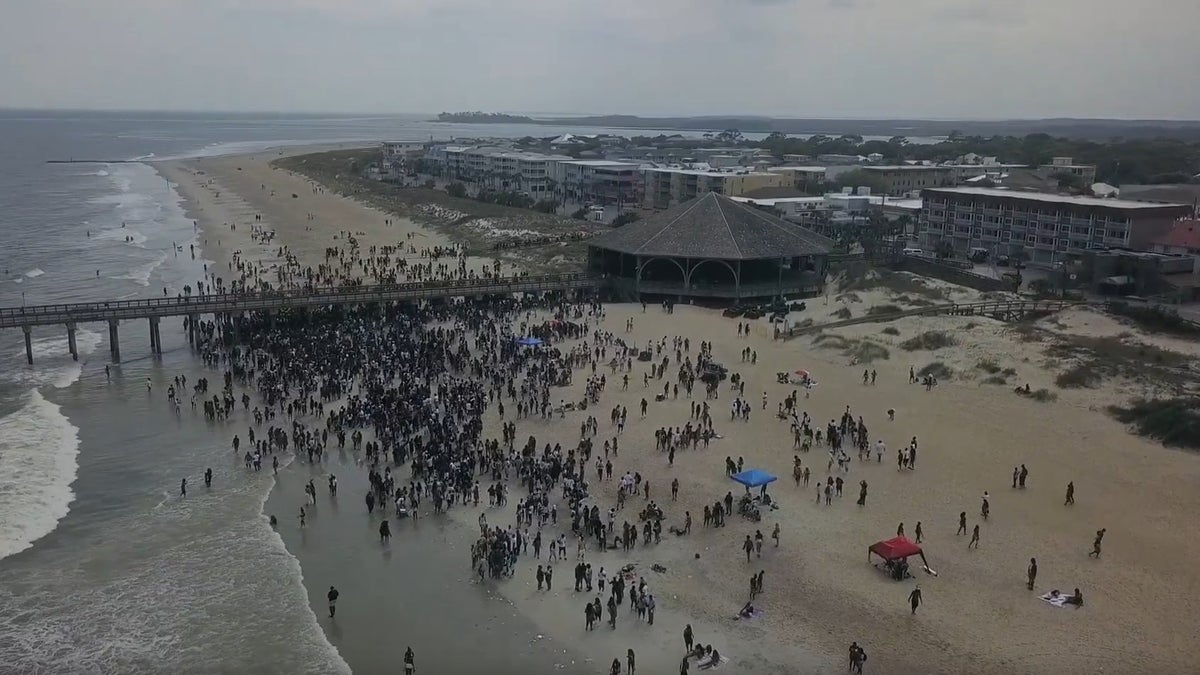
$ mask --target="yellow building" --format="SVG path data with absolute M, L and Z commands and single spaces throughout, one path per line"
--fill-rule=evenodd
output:
M 710 192 L 730 196 L 740 196 L 748 192 L 768 187 L 792 187 L 792 178 L 784 174 L 743 170 L 737 171 L 673 168 L 651 168 L 644 170 L 645 203 L 648 208 L 664 209 Z

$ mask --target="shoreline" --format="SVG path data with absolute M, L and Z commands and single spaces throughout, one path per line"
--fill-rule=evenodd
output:
M 844 666 L 845 646 L 855 639 L 867 647 L 875 672 L 959 672 L 966 662 L 977 672 L 1089 672 L 1108 664 L 1176 667 L 1193 649 L 1165 627 L 1191 625 L 1196 601 L 1173 594 L 1167 580 L 1186 580 L 1194 545 L 1173 535 L 1186 530 L 1195 506 L 1187 504 L 1188 486 L 1200 482 L 1198 459 L 1129 435 L 1123 426 L 1095 410 L 1112 391 L 1062 391 L 1062 402 L 1041 404 L 1015 397 L 1009 387 L 985 387 L 969 372 L 980 357 L 1012 362 L 1022 381 L 1053 387 L 1053 370 L 1032 358 L 1011 327 L 988 319 L 922 318 L 894 321 L 895 339 L 878 335 L 879 326 L 865 325 L 830 334 L 875 341 L 893 349 L 893 359 L 870 364 L 882 372 L 878 388 L 858 384 L 862 366 L 813 339 L 776 343 L 759 324 L 750 338 L 733 339 L 733 322 L 711 311 L 682 306 L 669 316 L 652 307 L 645 315 L 635 305 L 608 305 L 604 328 L 618 334 L 625 318 L 635 319 L 638 344 L 674 333 L 713 340 L 717 360 L 746 375 L 749 402 L 768 391 L 772 406 L 793 387 L 775 384 L 772 371 L 804 367 L 822 382 L 802 404 L 821 425 L 850 402 L 894 452 L 915 434 L 921 437 L 922 470 L 906 473 L 864 462 L 848 474 L 849 493 L 861 477 L 872 485 L 869 507 L 857 508 L 846 498 L 832 508 L 814 505 L 811 492 L 788 482 L 793 454 L 786 424 L 754 406 L 755 420 L 747 425 L 723 419 L 731 393 L 713 402 L 718 430 L 727 437 L 708 450 L 684 451 L 672 471 L 651 443 L 653 428 L 687 422 L 687 400 L 654 403 L 649 420 L 633 422 L 622 441 L 622 466 L 653 479 L 657 499 L 667 499 L 663 471 L 681 478 L 681 499 L 695 519 L 694 533 L 681 544 L 672 536 L 654 548 L 603 555 L 609 572 L 633 558 L 667 565 L 666 574 L 645 573 L 660 601 L 655 630 L 629 634 L 627 612 L 619 612 L 621 628 L 611 639 L 605 628 L 580 640 L 582 594 L 534 595 L 529 561 L 522 559 L 516 578 L 494 585 L 525 623 L 590 655 L 592 673 L 633 644 L 647 672 L 656 672 L 652 654 L 676 654 L 679 622 L 692 622 L 700 641 L 713 642 L 744 672 L 833 671 Z M 329 194 L 272 201 L 262 194 L 238 207 L 227 193 L 218 200 L 198 185 L 197 208 L 217 222 L 227 214 L 240 225 L 235 234 L 216 225 L 204 234 L 224 247 L 239 246 L 246 205 L 260 206 L 279 239 L 259 254 L 284 244 L 315 266 L 338 226 L 313 235 L 288 214 L 314 210 L 350 229 L 361 226 L 365 243 L 395 243 L 397 233 L 426 229 L 407 221 L 398 230 L 381 224 L 385 215 L 349 198 Z M 700 528 L 700 508 L 731 489 L 721 470 L 724 456 L 739 456 L 782 477 L 772 488 L 782 508 L 757 524 L 731 523 L 730 533 Z M 931 564 L 941 576 L 920 578 L 931 608 L 910 618 L 903 599 L 912 584 L 887 581 L 862 561 L 866 545 L 920 519 L 925 522 Z M 744 564 L 734 540 L 758 527 L 768 534 L 776 519 L 783 524 L 783 548 L 763 556 L 767 593 L 759 602 L 767 615 L 748 623 L 728 621 L 744 600 L 744 576 L 761 566 Z M 1025 593 L 1021 577 L 1029 554 L 1037 554 L 1047 584 L 1086 587 L 1090 604 L 1080 614 L 1061 613 Z M 983 489 L 992 491 L 996 516 L 986 526 L 983 553 L 970 553 L 950 533 L 959 510 L 974 514 Z M 467 577 L 469 536 L 477 510 L 456 508 L 448 517 L 459 529 L 442 528 L 446 545 Z M 957 374 L 931 392 L 902 384 L 909 366 L 945 360 Z M 275 173 L 263 160 L 223 159 L 206 165 L 235 170 L 221 182 L 253 186 Z M 310 606 L 321 617 L 323 589 L 308 569 L 325 564 L 293 533 L 284 539 L 310 581 Z M 936 353 L 899 351 L 904 338 L 933 329 L 952 331 L 964 343 Z M 567 423 L 524 421 L 520 434 L 570 442 L 579 412 Z M 358 570 L 376 542 L 367 527 L 337 555 L 345 569 Z M 808 316 L 889 301 L 882 291 L 873 290 L 810 308 Z M 1102 565 L 1083 558 L 1091 532 L 1102 526 L 1116 533 Z M 1009 493 L 1006 480 L 1012 466 L 1027 462 L 1034 473 L 1034 491 Z M 349 664 L 377 662 L 379 643 L 358 639 L 342 654 Z M 617 403 L 633 408 L 646 391 L 634 382 L 627 393 L 606 392 L 601 408 Z M 294 462 L 267 501 L 298 493 L 290 477 L 304 474 Z M 1080 505 L 1064 512 L 1060 492 L 1069 480 L 1081 485 Z M 823 450 L 801 456 L 820 481 L 826 474 Z M 342 479 L 344 511 L 361 509 L 350 479 Z M 1102 329 L 1096 318 L 1065 318 L 1086 334 Z M 749 344 L 762 359 L 757 366 L 739 362 L 738 352 Z M 405 589 L 389 580 L 385 590 L 394 602 L 403 604 Z M 606 506 L 616 489 L 605 481 L 595 495 Z M 1053 639 L 1079 644 L 1079 653 L 1053 650 Z M 308 185 L 292 174 L 272 179 L 272 185 Z M 407 545 L 406 523 L 397 528 L 393 549 Z M 281 526 L 296 528 L 291 512 L 279 509 Z M 668 523 L 680 522 L 683 505 L 668 510 Z M 489 408 L 484 427 L 494 431 L 498 415 Z M 899 411 L 894 424 L 879 418 L 890 407 Z M 562 567 L 555 580 L 565 589 L 570 570 Z M 582 395 L 580 375 L 568 395 Z M 360 601 L 346 594 L 346 612 Z M 250 169 L 237 178 L 237 161 Z

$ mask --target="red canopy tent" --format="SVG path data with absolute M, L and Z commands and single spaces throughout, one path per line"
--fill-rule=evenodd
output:
M 891 539 L 878 542 L 869 546 L 868 561 L 872 553 L 888 561 L 904 559 L 914 555 L 919 555 L 924 563 L 925 559 L 921 547 L 905 537 L 898 536 Z

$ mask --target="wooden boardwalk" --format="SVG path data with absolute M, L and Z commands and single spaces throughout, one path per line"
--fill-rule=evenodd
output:
M 1072 306 L 1088 305 L 1086 302 L 1057 300 L 1019 300 L 1015 301 L 991 301 L 971 303 L 957 303 L 924 307 L 892 313 L 868 315 L 828 323 L 803 326 L 793 326 L 786 331 L 780 331 L 777 338 L 786 340 L 823 330 L 867 323 L 881 323 L 909 317 L 945 315 L 958 316 L 984 316 L 1003 321 L 1013 321 L 1022 319 L 1031 314 L 1057 312 Z
M 377 285 L 353 287 L 205 295 L 169 298 L 27 306 L 0 309 L 0 328 L 22 328 L 25 334 L 27 360 L 32 363 L 31 331 L 34 326 L 63 325 L 67 327 L 69 351 L 74 358 L 78 358 L 75 342 L 75 328 L 80 323 L 105 322 L 109 324 L 110 351 L 116 363 L 120 360 L 117 333 L 118 322 L 135 319 L 149 320 L 152 352 L 162 353 L 158 325 L 161 317 L 190 316 L 189 327 L 194 328 L 197 317 L 207 314 L 232 315 L 250 311 L 271 311 L 289 308 L 420 300 L 451 297 L 478 296 L 527 292 L 568 291 L 596 288 L 598 279 L 584 274 L 553 275 L 437 282 Z

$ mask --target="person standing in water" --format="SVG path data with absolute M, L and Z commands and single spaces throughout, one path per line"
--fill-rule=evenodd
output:
M 180 490 L 180 497 L 186 497 L 187 479 L 183 478 L 181 481 Z
M 336 603 L 340 594 L 336 588 L 332 585 L 331 585 L 327 594 L 328 607 L 329 611 L 329 616 L 331 619 L 335 617 L 336 611 Z
M 212 476 L 213 476 L 211 468 L 206 468 L 204 475 L 204 480 L 206 488 L 210 488 L 212 483 Z
M 406 675 L 412 675 L 415 671 L 415 654 L 409 645 L 404 655 L 404 666 Z

